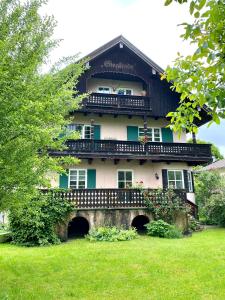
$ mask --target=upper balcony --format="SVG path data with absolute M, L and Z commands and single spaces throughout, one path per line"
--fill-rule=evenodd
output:
M 81 109 L 78 111 L 85 112 L 107 113 L 118 114 L 133 114 L 138 115 L 151 114 L 151 104 L 150 97 L 143 96 L 129 95 L 108 94 L 100 93 L 92 93 L 89 97 L 83 100 Z
M 155 161 L 167 161 L 165 162 L 174 161 L 184 161 L 188 162 L 192 165 L 202 164 L 211 162 L 212 158 L 211 153 L 211 145 L 205 144 L 172 143 L 150 142 L 143 144 L 139 142 L 131 141 L 98 140 L 83 139 L 79 140 L 68 140 L 66 144 L 68 148 L 63 151 L 51 151 L 50 153 L 54 156 L 69 155 L 84 159 L 91 159 L 95 158 L 108 159 L 114 159 L 115 162 L 121 159 L 128 159 L 126 160 L 139 159 L 141 164 L 148 160 Z

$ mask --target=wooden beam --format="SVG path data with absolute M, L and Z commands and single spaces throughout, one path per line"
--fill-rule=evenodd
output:
M 114 114 L 114 118 L 117 118 L 118 116 L 118 114 Z
M 119 163 L 120 159 L 114 159 L 114 164 L 117 165 Z
M 88 160 L 88 164 L 91 165 L 93 161 L 93 158 L 89 158 Z
M 146 163 L 147 160 L 140 160 L 139 163 L 140 165 L 144 165 L 142 164 Z
M 128 115 L 128 119 L 132 119 L 132 115 Z
M 105 162 L 106 160 L 106 158 L 101 158 L 101 161 Z

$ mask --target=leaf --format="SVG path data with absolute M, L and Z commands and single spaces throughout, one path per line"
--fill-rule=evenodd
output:
M 173 0 L 166 0 L 164 5 L 167 6 L 171 4 Z
M 199 2 L 198 9 L 200 10 L 205 6 L 206 2 L 206 0 L 202 0 Z
M 195 7 L 195 2 L 193 1 L 191 1 L 189 10 L 191 15 L 193 14 Z

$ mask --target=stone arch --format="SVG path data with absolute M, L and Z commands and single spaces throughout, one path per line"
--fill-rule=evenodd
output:
M 144 225 L 148 223 L 149 223 L 150 220 L 149 217 L 148 217 L 144 215 L 137 215 L 137 216 L 133 218 L 131 225 L 131 226 L 136 228 L 139 233 L 143 233 L 146 232 L 146 227 Z
M 80 216 L 75 216 L 68 224 L 68 238 L 83 237 L 87 234 L 88 234 L 90 227 L 88 220 L 84 217 Z

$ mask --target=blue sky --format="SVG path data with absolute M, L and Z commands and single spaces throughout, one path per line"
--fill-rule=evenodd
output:
M 43 12 L 54 16 L 57 22 L 57 26 L 55 32 L 55 37 L 62 40 L 59 47 L 53 51 L 49 62 L 57 61 L 60 57 L 73 55 L 80 52 L 82 57 L 89 53 L 120 34 L 124 35 L 127 39 L 164 69 L 168 65 L 172 65 L 174 60 L 179 52 L 184 55 L 190 54 L 194 49 L 187 42 L 183 42 L 180 36 L 183 32 L 182 27 L 177 25 L 191 20 L 187 4 L 181 5 L 174 3 L 166 8 L 164 5 L 165 0 L 73 0 L 59 1 L 53 0 L 49 0 L 48 5 L 43 8 Z M 219 125 L 213 125 L 210 127 L 203 126 L 199 131 L 198 137 L 207 141 L 215 143 L 225 155 L 225 120 Z

